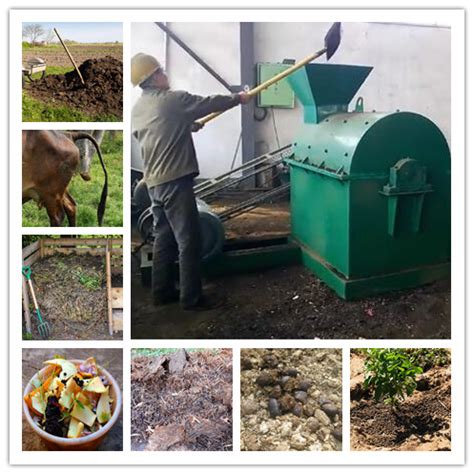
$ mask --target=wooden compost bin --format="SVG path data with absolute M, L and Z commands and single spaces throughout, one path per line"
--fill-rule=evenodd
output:
M 106 275 L 106 288 L 109 331 L 110 335 L 123 330 L 123 287 L 112 287 L 112 279 L 113 275 L 123 275 L 123 240 L 118 238 L 43 238 L 23 248 L 22 252 L 23 266 L 30 266 L 42 258 L 58 254 L 67 255 L 83 255 L 104 256 L 104 263 Z M 23 307 L 27 332 L 31 334 L 31 320 L 30 303 L 26 278 L 22 278 Z

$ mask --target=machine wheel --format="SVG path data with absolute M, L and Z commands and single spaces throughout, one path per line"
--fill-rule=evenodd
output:
M 225 239 L 225 234 L 223 226 L 218 216 L 208 210 L 208 205 L 201 206 L 198 202 L 198 208 L 200 219 L 202 242 L 202 260 L 205 261 L 210 259 L 219 254 L 222 250 Z M 138 220 L 137 225 L 138 229 L 143 240 L 151 240 L 153 233 L 153 214 L 150 207 L 142 212 Z

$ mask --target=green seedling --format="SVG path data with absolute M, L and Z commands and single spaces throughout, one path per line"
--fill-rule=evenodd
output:
M 373 388 L 375 399 L 395 407 L 408 396 L 412 395 L 416 387 L 416 376 L 424 371 L 423 369 L 415 363 L 414 357 L 409 355 L 407 350 L 399 349 L 366 349 L 367 358 L 365 362 L 365 373 L 364 388 Z

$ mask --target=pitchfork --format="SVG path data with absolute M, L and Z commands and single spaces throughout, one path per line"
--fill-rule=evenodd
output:
M 33 286 L 31 278 L 31 266 L 22 266 L 22 274 L 27 280 L 34 304 L 36 313 L 38 318 L 38 329 L 40 336 L 44 339 L 48 339 L 51 333 L 50 324 L 44 320 L 43 320 L 36 297 Z

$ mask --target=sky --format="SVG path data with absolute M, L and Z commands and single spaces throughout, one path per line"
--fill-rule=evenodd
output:
M 53 23 L 37 22 L 24 22 L 23 26 L 30 24 L 40 24 L 46 32 L 50 30 L 54 27 L 57 29 L 63 40 L 70 40 L 87 43 L 102 42 L 113 42 L 117 41 L 122 42 L 122 23 L 106 22 L 92 22 L 88 23 L 74 22 L 57 22 Z

